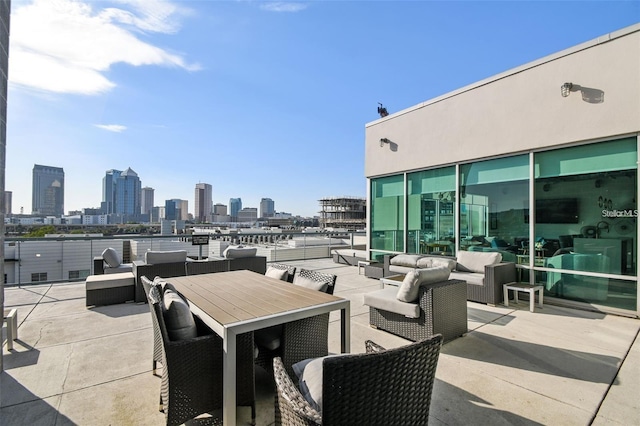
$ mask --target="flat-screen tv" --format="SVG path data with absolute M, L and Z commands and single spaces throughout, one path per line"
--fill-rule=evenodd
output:
M 578 200 L 575 198 L 561 198 L 557 199 L 540 199 L 536 200 L 536 222 L 549 224 L 556 223 L 560 224 L 575 223 L 579 223 L 578 212 Z M 525 221 L 528 222 L 528 216 Z

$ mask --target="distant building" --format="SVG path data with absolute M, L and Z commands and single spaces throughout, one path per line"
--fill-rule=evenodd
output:
M 275 213 L 275 204 L 273 200 L 269 198 L 262 198 L 260 202 L 260 217 L 263 218 L 273 217 Z
M 170 221 L 183 221 L 188 219 L 188 201 L 179 199 L 165 200 L 165 214 L 164 219 Z
M 216 215 L 221 215 L 226 216 L 228 212 L 227 211 L 227 206 L 223 204 L 219 203 L 216 203 L 213 207 L 213 214 Z
M 152 214 L 152 210 L 154 206 L 154 189 L 150 187 L 143 187 L 141 190 L 141 214 L 147 215 L 151 218 Z
M 35 164 L 33 170 L 32 195 L 32 214 L 47 216 L 45 215 L 60 216 L 64 215 L 64 171 L 62 168 Z
M 252 208 L 246 207 L 248 208 L 244 208 L 238 212 L 237 217 L 237 222 L 253 222 L 257 221 L 258 216 L 257 215 L 258 213 L 257 208 Z
M 212 207 L 212 185 L 205 183 L 198 183 L 195 187 L 194 204 L 195 202 L 194 219 L 197 222 L 202 223 L 211 221 Z
M 362 197 L 350 197 L 344 196 L 342 197 L 330 197 L 319 200 L 321 207 L 320 226 L 323 228 L 339 228 L 352 231 L 365 229 L 366 225 L 366 198 Z
M 238 212 L 243 209 L 242 208 L 242 202 L 241 198 L 231 198 L 229 202 L 229 209 L 230 209 L 229 213 L 232 221 L 238 221 Z

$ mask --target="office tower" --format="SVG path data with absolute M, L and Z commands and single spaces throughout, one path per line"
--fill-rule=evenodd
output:
M 64 213 L 64 172 L 62 168 L 35 164 L 33 170 L 32 195 L 32 213 L 37 215 L 50 216 L 62 216 Z
M 122 171 L 112 169 L 107 171 L 103 179 L 102 190 L 102 198 L 101 209 L 104 214 L 112 214 L 116 213 L 116 183 Z
M 260 202 L 260 217 L 265 218 L 269 217 L 273 217 L 275 213 L 275 204 L 273 200 L 269 198 L 262 198 Z
M 188 204 L 188 200 L 183 200 L 179 199 L 181 200 L 174 200 L 179 203 L 180 209 L 180 214 L 178 218 L 180 220 L 189 220 Z
M 142 196 L 141 197 L 141 214 L 147 214 L 151 216 L 151 211 L 154 206 L 154 189 L 150 187 L 144 187 L 141 191 Z
M 227 206 L 223 204 L 219 203 L 216 203 L 213 207 L 213 214 L 216 215 L 223 215 L 221 216 L 227 215 Z
M 165 201 L 165 220 L 188 220 L 188 201 L 179 199 L 171 199 Z
M 12 191 L 5 191 L 4 201 L 5 201 L 4 212 L 7 216 L 12 214 Z
M 195 187 L 195 192 L 194 201 L 195 205 L 194 218 L 195 222 L 208 222 L 211 220 L 212 206 L 212 187 L 210 184 L 202 183 L 198 183 Z
M 229 202 L 229 207 L 230 211 L 231 221 L 237 221 L 238 217 L 238 213 L 242 208 L 242 202 L 241 198 L 231 198 Z
M 257 220 L 258 208 L 253 208 L 247 207 L 240 210 L 237 215 L 237 222 L 254 222 Z
M 122 172 L 116 182 L 116 213 L 125 216 L 129 216 L 138 217 L 141 210 L 141 182 L 136 172 L 135 172 L 130 168 L 128 168 Z

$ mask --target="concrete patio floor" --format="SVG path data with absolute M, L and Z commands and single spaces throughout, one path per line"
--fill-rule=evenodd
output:
M 640 424 L 640 346 L 638 339 L 640 320 L 555 306 L 548 303 L 531 314 L 527 300 L 517 305 L 492 307 L 468 301 L 468 334 L 444 345 L 440 356 L 429 421 L 434 425 L 522 425 L 545 424 L 580 425 Z M 19 338 L 11 352 L 4 347 L 4 371 L 0 377 L 0 425 L 159 425 L 164 423 L 164 415 L 158 411 L 160 379 L 150 373 L 153 335 L 148 305 L 131 303 L 86 309 L 84 283 L 6 287 L 5 308 L 18 308 Z M 338 274 L 335 294 L 351 300 L 351 352 L 364 352 L 364 340 L 370 339 L 388 348 L 403 345 L 409 341 L 368 326 L 368 308 L 362 304 L 362 294 L 379 288 L 379 281 L 358 275 L 358 268 L 334 263 L 329 259 L 289 262 L 293 265 Z M 258 425 L 273 424 L 273 385 L 265 373 L 257 371 Z M 330 325 L 330 351 L 339 353 L 339 314 L 333 312 Z M 249 408 L 239 407 L 238 418 L 241 424 L 249 424 Z

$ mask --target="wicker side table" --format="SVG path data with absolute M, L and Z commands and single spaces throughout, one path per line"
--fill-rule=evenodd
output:
M 370 262 L 370 264 L 364 266 L 364 275 L 369 278 L 373 278 L 378 279 L 383 277 L 384 273 L 384 267 L 383 263 L 377 262 Z

